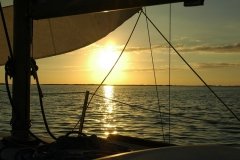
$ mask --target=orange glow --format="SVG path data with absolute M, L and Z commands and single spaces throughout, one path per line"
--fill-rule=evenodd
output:
M 92 53 L 92 57 L 90 59 L 89 64 L 92 71 L 91 73 L 92 77 L 92 78 L 95 82 L 96 83 L 100 83 L 103 78 L 104 78 L 114 65 L 116 62 L 121 52 L 119 50 L 119 46 L 117 45 L 112 41 L 108 41 L 105 45 L 102 46 L 97 49 Z M 122 56 L 114 68 L 106 81 L 107 84 L 113 84 L 118 83 L 123 80 L 125 76 L 123 72 L 124 68 L 126 68 L 127 67 L 126 56 Z

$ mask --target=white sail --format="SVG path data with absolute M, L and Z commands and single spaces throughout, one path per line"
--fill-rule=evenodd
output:
M 33 58 L 40 58 L 52 56 L 65 53 L 88 45 L 104 37 L 119 26 L 138 11 L 140 6 L 144 6 L 169 3 L 184 2 L 184 5 L 188 6 L 195 5 L 202 5 L 204 0 L 131 0 L 80 0 L 36 0 L 32 1 L 31 0 L 30 15 L 34 19 L 33 24 Z M 0 65 L 5 64 L 9 54 L 8 47 L 2 22 L 0 19 Z M 11 42 L 13 41 L 13 6 L 3 8 Z M 1 0 L 5 6 L 12 4 L 12 0 Z M 106 10 L 112 10 L 108 12 L 100 12 Z
M 40 58 L 52 56 L 62 54 L 73 50 L 78 49 L 93 43 L 98 40 L 104 37 L 115 29 L 136 13 L 140 9 L 128 9 L 126 10 L 121 10 L 109 12 L 103 12 L 86 14 L 67 16 L 55 18 L 48 19 L 34 20 L 33 25 L 33 58 Z M 6 38 L 3 27 L 2 21 L 0 21 L 0 66 L 6 63 L 9 53 Z M 11 41 L 12 43 L 13 33 L 13 7 L 11 6 L 9 7 L 5 7 L 4 10 L 5 18 L 6 20 Z

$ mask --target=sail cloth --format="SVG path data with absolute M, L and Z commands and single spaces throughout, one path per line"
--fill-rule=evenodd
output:
M 183 2 L 185 6 L 203 5 L 204 0 L 33 0 L 31 4 L 31 16 L 34 20 L 33 25 L 33 58 L 40 58 L 52 56 L 65 53 L 88 45 L 104 37 L 115 29 L 140 10 L 137 7 L 161 4 Z M 2 21 L 0 19 L 0 66 L 6 63 L 9 53 L 5 34 L 4 33 Z M 11 42 L 13 39 L 13 6 L 3 8 L 6 19 Z M 102 12 L 107 10 L 114 10 L 116 11 Z M 7 0 L 2 2 L 8 2 Z M 5 3 L 9 5 L 11 3 Z M 130 8 L 132 9 L 125 9 Z
M 137 12 L 140 10 L 135 8 L 136 9 L 130 9 L 122 10 L 107 12 L 102 12 L 85 14 L 60 17 L 47 19 L 35 20 L 33 22 L 33 58 L 42 58 L 61 54 L 84 47 L 104 37 L 114 30 Z M 6 39 L 4 31 L 2 26 L 2 22 L 0 19 L 0 65 L 4 65 L 6 63 L 9 53 Z M 12 43 L 13 35 L 13 6 L 3 8 L 10 38 Z

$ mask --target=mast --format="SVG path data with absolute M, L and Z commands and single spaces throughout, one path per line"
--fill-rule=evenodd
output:
M 11 134 L 13 139 L 17 140 L 19 142 L 24 142 L 29 141 L 30 117 L 30 74 L 31 76 L 30 69 L 30 54 L 31 32 L 31 27 L 32 21 L 29 15 L 29 0 L 14 0 L 14 30 L 13 50 L 14 64 L 13 87 L 13 101 L 12 124 L 12 132 Z

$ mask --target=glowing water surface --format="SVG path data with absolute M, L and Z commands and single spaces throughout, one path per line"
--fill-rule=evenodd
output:
M 110 134 L 119 134 L 139 137 L 154 140 L 164 141 L 169 141 L 168 90 L 168 86 L 159 86 L 159 94 L 161 111 L 163 112 L 161 121 L 158 109 L 158 103 L 154 86 L 104 86 L 99 89 L 96 96 L 93 97 L 92 101 L 87 110 L 83 132 L 89 135 L 94 134 L 101 137 L 106 137 Z M 239 123 L 221 103 L 204 87 L 196 87 L 174 86 L 171 89 L 171 113 L 170 138 L 172 143 L 179 144 L 199 144 L 214 143 L 221 144 L 225 143 L 230 144 L 240 144 L 240 127 Z M 85 91 L 89 90 L 92 94 L 97 87 L 94 85 L 42 85 L 42 89 L 44 93 L 44 103 L 45 111 L 49 126 L 54 135 L 59 136 L 64 135 L 68 132 L 71 131 L 80 118 L 84 101 Z M 33 84 L 31 94 L 31 121 L 32 125 L 31 130 L 37 135 L 41 137 L 49 137 L 44 126 L 41 114 L 36 86 Z M 240 117 L 240 87 L 212 87 L 216 92 L 235 113 Z M 11 108 L 5 90 L 5 86 L 0 85 L 0 134 L 9 134 L 11 127 L 9 124 L 11 117 Z M 163 133 L 162 130 L 162 120 L 163 122 Z M 153 109 L 157 112 L 152 112 Z

